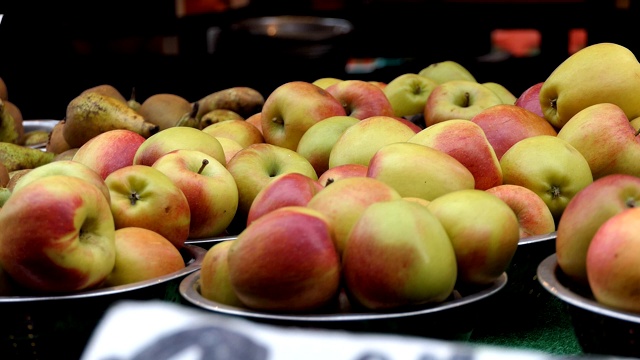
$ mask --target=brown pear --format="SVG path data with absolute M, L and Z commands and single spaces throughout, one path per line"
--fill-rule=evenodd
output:
M 9 180 L 6 186 L 6 188 L 10 190 L 12 192 L 16 184 L 20 179 L 23 176 L 33 169 L 29 168 L 27 169 L 22 169 L 16 170 L 9 172 Z
M 160 127 L 153 123 L 146 121 L 145 118 L 136 111 L 128 106 L 126 102 L 122 102 L 111 97 L 94 92 L 85 92 L 76 97 L 68 104 L 65 118 L 66 122 L 63 128 L 63 135 L 67 143 L 72 147 L 80 147 L 89 140 L 98 135 L 107 131 L 118 129 L 124 129 L 136 132 L 146 138 L 158 132 Z
M 108 84 L 99 85 L 86 89 L 81 93 L 93 92 L 107 96 L 112 97 L 124 103 L 127 103 L 127 99 L 113 86 Z
M 167 93 L 159 93 L 149 97 L 142 102 L 138 111 L 146 120 L 159 126 L 161 130 L 176 126 L 187 126 L 196 127 L 196 118 L 192 116 L 193 108 L 192 104 L 184 98 L 178 95 Z M 192 121 L 187 121 L 191 117 Z
M 263 104 L 264 106 L 265 99 L 261 93 L 254 89 L 249 87 L 231 87 L 210 94 L 198 100 L 199 106 L 199 110 L 197 116 L 199 122 L 203 115 L 215 109 L 227 109 L 235 112 L 244 118 L 246 118 L 256 113 L 261 111 Z
M 0 100 L 8 100 L 8 92 L 6 84 L 4 80 L 0 77 Z
M 71 148 L 60 153 L 56 154 L 53 161 L 68 160 L 72 160 L 75 154 L 78 150 L 78 148 Z
M 9 176 L 9 172 L 4 164 L 0 162 L 0 187 L 6 187 L 8 183 L 10 178 Z
M 18 106 L 8 100 L 4 100 L 5 110 L 14 118 L 15 128 L 18 133 L 21 139 L 24 134 L 23 116 L 21 111 Z
M 63 129 L 65 125 L 66 121 L 64 119 L 55 124 L 49 135 L 48 141 L 46 145 L 46 151 L 56 153 L 54 154 L 59 154 L 71 148 L 71 147 L 66 141 L 63 135 Z
M 232 110 L 226 109 L 214 109 L 203 115 L 200 120 L 200 124 L 199 126 L 203 129 L 210 125 L 220 122 L 230 120 L 246 120 L 241 116 Z

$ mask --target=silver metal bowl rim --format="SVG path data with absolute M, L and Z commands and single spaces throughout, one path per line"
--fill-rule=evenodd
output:
M 138 290 L 167 282 L 175 279 L 180 278 L 200 269 L 202 262 L 207 251 L 206 249 L 193 245 L 185 245 L 184 248 L 192 255 L 192 259 L 188 262 L 184 268 L 172 273 L 149 280 L 129 284 L 91 290 L 68 294 L 58 295 L 26 296 L 0 296 L 0 304 L 5 303 L 20 303 L 65 300 L 99 297 L 100 296 L 106 296 Z
M 555 240 L 557 236 L 557 231 L 555 231 L 550 233 L 537 235 L 521 238 L 519 241 L 519 245 L 525 245 L 542 242 L 546 241 Z
M 542 260 L 537 269 L 537 276 L 540 283 L 548 292 L 565 302 L 571 305 L 596 314 L 629 322 L 636 323 L 640 323 L 640 314 L 622 311 L 614 309 L 598 302 L 594 299 L 587 298 L 574 292 L 564 285 L 557 276 L 557 273 L 561 271 L 557 262 L 557 257 L 555 253 Z
M 341 322 L 392 319 L 431 314 L 470 304 L 486 298 L 500 291 L 507 284 L 507 276 L 506 271 L 489 286 L 473 294 L 416 310 L 392 312 L 350 313 L 304 314 L 289 314 L 261 312 L 227 305 L 204 298 L 196 288 L 199 281 L 201 269 L 185 277 L 179 285 L 179 291 L 183 298 L 199 308 L 223 314 L 240 316 L 250 318 L 296 322 Z
M 281 15 L 277 16 L 266 16 L 254 17 L 241 20 L 233 24 L 232 27 L 236 29 L 242 28 L 244 29 L 252 25 L 261 25 L 265 24 L 289 22 L 303 24 L 316 24 L 327 25 L 343 29 L 345 34 L 353 29 L 353 24 L 346 19 L 330 17 L 311 16 L 301 15 Z

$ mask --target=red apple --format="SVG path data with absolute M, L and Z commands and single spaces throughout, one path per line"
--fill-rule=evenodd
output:
M 335 247 L 333 230 L 328 219 L 317 210 L 299 206 L 289 206 L 277 209 L 257 219 L 238 235 L 228 251 L 227 258 L 230 281 L 237 296 L 248 308 L 264 311 L 291 312 L 309 312 L 318 310 L 336 299 L 340 289 L 341 268 L 340 257 Z
M 189 235 L 191 215 L 188 200 L 180 188 L 166 175 L 159 170 L 147 165 L 131 165 L 119 169 L 108 175 L 105 181 L 110 191 L 111 199 L 111 207 L 116 229 L 127 227 L 140 227 L 155 231 L 169 240 L 178 249 L 182 248 Z
M 228 252 L 234 241 L 223 241 L 210 248 L 205 255 L 202 261 L 200 271 L 200 294 L 205 298 L 223 304 L 238 307 L 245 307 L 238 298 L 232 285 L 229 274 L 229 268 L 227 260 Z
M 483 110 L 471 118 L 470 120 L 481 127 L 494 150 L 498 159 L 502 158 L 503 154 L 517 142 L 526 138 L 538 135 L 549 135 L 556 136 L 557 132 L 550 123 L 543 118 L 530 111 L 518 106 L 509 104 L 501 104 Z
M 0 211 L 0 262 L 4 270 L 21 286 L 43 293 L 54 293 L 80 291 L 100 286 L 113 269 L 116 257 L 114 220 L 108 203 L 102 192 L 94 185 L 80 178 L 64 175 L 51 175 L 34 180 L 12 194 Z
M 265 186 L 259 192 L 252 203 L 247 218 L 247 226 L 260 217 L 278 208 L 286 206 L 306 206 L 310 199 L 323 188 L 317 180 L 306 175 L 294 172 L 282 174 L 275 177 Z
M 524 90 L 516 100 L 514 105 L 521 107 L 530 111 L 534 113 L 539 116 L 544 118 L 544 114 L 541 107 L 539 94 L 541 89 L 544 82 L 540 82 L 535 84 Z
M 359 80 L 346 80 L 335 83 L 325 89 L 340 102 L 345 109 L 346 115 L 354 117 L 358 119 L 364 119 L 373 116 L 394 116 L 394 110 L 389 100 L 381 88 L 367 81 Z
M 179 250 L 166 238 L 152 230 L 138 227 L 128 227 L 115 230 L 115 243 L 116 253 L 115 266 L 105 281 L 104 286 L 114 286 L 125 285 L 153 279 L 179 271 L 185 268 L 185 262 Z
M 104 179 L 112 172 L 120 168 L 127 166 L 132 165 L 134 157 L 139 147 L 147 138 L 131 130 L 117 129 L 104 132 L 92 138 L 85 143 L 77 150 L 72 159 L 89 167 L 98 173 Z

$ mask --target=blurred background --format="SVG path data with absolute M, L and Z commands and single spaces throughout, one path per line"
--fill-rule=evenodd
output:
M 635 21 L 638 17 L 638 4 L 629 0 L 511 0 L 225 0 L 114 0 L 103 2 L 49 2 L 24 0 L 0 5 L 0 43 L 3 50 L 0 59 L 0 74 L 9 88 L 9 99 L 20 108 L 25 119 L 60 119 L 64 117 L 67 104 L 84 89 L 101 84 L 112 84 L 127 98 L 135 86 L 138 101 L 157 93 L 173 93 L 194 101 L 210 93 L 233 86 L 248 86 L 259 90 L 265 97 L 279 85 L 292 80 L 313 81 L 322 77 L 388 82 L 402 73 L 419 71 L 433 62 L 454 60 L 466 67 L 481 82 L 491 81 L 501 83 L 517 96 L 528 87 L 545 79 L 568 55 L 589 44 L 606 41 L 621 44 L 640 54 L 640 39 L 636 36 Z M 266 26 L 267 35 L 256 33 L 254 19 L 282 15 L 310 16 L 339 20 L 331 22 L 330 33 L 310 26 L 294 29 L 295 38 L 278 38 L 282 33 Z

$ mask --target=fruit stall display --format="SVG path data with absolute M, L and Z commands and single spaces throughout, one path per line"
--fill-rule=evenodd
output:
M 631 50 L 614 43 L 594 43 L 569 56 L 543 81 L 516 95 L 497 82 L 481 82 L 454 60 L 434 63 L 390 79 L 376 81 L 330 78 L 285 82 L 266 95 L 245 86 L 231 87 L 188 100 L 179 94 L 159 93 L 142 100 L 104 83 L 85 90 L 69 102 L 64 119 L 55 119 L 49 128 L 33 130 L 10 99 L 10 88 L 0 81 L 0 300 L 39 296 L 63 296 L 133 284 L 172 274 L 186 266 L 180 251 L 193 244 L 206 245 L 206 255 L 197 271 L 197 295 L 208 301 L 252 312 L 293 316 L 323 313 L 346 301 L 348 312 L 386 314 L 435 307 L 518 279 L 511 276 L 516 255 L 530 239 L 540 238 L 552 245 L 530 265 L 535 267 L 544 256 L 555 253 L 559 267 L 571 280 L 589 289 L 598 304 L 640 315 L 639 238 L 633 228 L 640 216 L 634 209 L 640 198 L 640 168 L 637 161 L 640 102 L 635 97 L 639 87 L 640 65 Z

